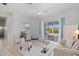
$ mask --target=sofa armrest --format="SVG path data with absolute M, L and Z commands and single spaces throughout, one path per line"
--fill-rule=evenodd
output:
M 55 48 L 54 51 L 54 55 L 56 55 L 61 56 L 59 55 L 64 56 L 70 56 L 75 55 L 79 55 L 79 50 L 70 49 L 66 48 Z

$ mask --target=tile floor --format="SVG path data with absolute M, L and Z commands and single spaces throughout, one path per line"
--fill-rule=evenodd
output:
M 8 44 L 7 45 L 6 40 L 0 39 L 0 56 L 17 56 L 22 55 L 20 53 L 16 51 L 16 46 L 18 45 L 14 46 L 10 46 L 10 44 Z

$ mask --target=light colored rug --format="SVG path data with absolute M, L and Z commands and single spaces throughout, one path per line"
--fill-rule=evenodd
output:
M 56 48 L 58 48 L 58 45 L 56 44 L 54 44 L 54 42 L 45 41 L 39 40 L 31 40 L 33 41 L 29 41 L 29 43 L 32 43 L 32 47 L 29 52 L 28 49 L 24 49 L 20 51 L 18 48 L 18 51 L 25 56 L 46 56 L 53 55 L 54 50 L 53 52 L 53 50 Z M 41 49 L 42 50 L 45 43 L 47 44 L 47 49 L 48 49 L 47 53 L 41 53 Z
M 42 53 L 41 54 L 42 46 L 45 42 L 43 41 L 37 40 L 31 40 L 33 41 L 28 41 L 28 43 L 32 43 L 32 47 L 29 53 L 28 50 L 25 49 L 21 51 L 19 49 L 20 45 L 18 44 L 13 45 L 8 48 L 7 47 L 7 51 L 11 54 L 9 55 L 16 56 L 24 56 L 22 55 L 27 56 L 46 56 L 51 55 L 51 54 L 53 51 L 54 48 L 58 48 L 58 45 L 53 43 L 46 42 L 48 44 L 48 48 L 49 50 L 46 54 Z M 54 54 L 52 54 L 52 55 L 53 55 Z

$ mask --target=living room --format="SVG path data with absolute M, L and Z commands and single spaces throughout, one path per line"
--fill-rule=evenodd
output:
M 6 51 L 3 54 L 3 51 L 0 55 L 13 55 L 17 56 L 15 55 L 30 56 L 75 56 L 73 55 L 77 56 L 79 55 L 78 46 L 78 41 L 79 37 L 78 39 L 79 31 L 78 33 L 79 24 L 78 26 L 79 22 L 78 18 L 79 16 L 79 4 L 77 3 L 0 3 L 0 18 L 2 20 L 1 18 L 5 18 L 6 19 L 6 23 L 5 27 L 1 26 L 0 29 L 3 30 L 3 29 L 6 30 L 2 32 L 6 32 L 4 34 L 4 38 L 1 38 L 0 44 L 1 48 L 2 48 L 6 47 Z M 1 49 L 0 49 L 1 52 L 3 50 Z M 9 52 L 6 52 L 7 51 Z

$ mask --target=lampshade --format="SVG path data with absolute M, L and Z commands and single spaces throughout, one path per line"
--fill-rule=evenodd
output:
M 1 29 L 2 29 L 1 25 L 0 28 Z
M 76 29 L 75 34 L 79 34 L 79 30 L 77 30 Z

